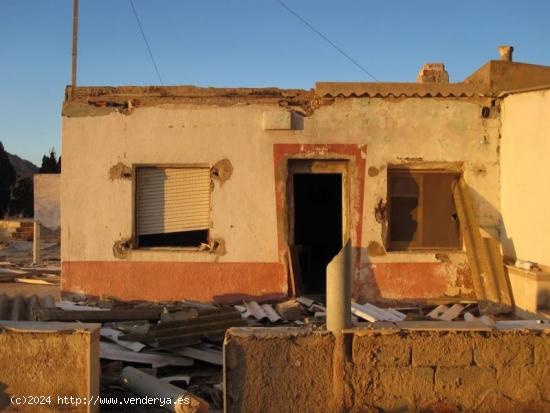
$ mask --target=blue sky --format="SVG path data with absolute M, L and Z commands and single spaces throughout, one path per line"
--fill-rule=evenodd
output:
M 498 58 L 496 47 L 501 44 L 511 44 L 515 46 L 514 60 L 546 65 L 550 65 L 550 0 L 459 0 L 407 0 L 363 1 L 284 0 L 288 5 L 351 56 L 381 81 L 414 81 L 417 72 L 424 62 L 445 62 L 452 81 L 460 81 L 488 60 Z M 274 0 L 133 0 L 165 85 L 192 84 L 203 86 L 273 86 L 310 89 L 318 81 L 370 81 L 365 74 L 321 39 Z M 37 163 L 51 146 L 60 151 L 60 114 L 65 85 L 70 83 L 72 0 L 0 0 L 0 138 L 7 150 Z M 80 0 L 80 16 L 78 85 L 143 85 L 159 83 L 128 0 Z

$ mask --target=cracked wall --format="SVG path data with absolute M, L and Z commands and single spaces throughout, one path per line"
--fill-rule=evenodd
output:
M 109 282 L 111 278 L 155 287 L 147 298 L 229 299 L 241 295 L 259 298 L 281 296 L 287 293 L 287 276 L 282 253 L 280 214 L 277 210 L 277 193 L 284 189 L 274 172 L 274 145 L 290 145 L 319 148 L 351 146 L 364 149 L 360 155 L 362 168 L 356 176 L 365 176 L 361 191 L 355 198 L 362 200 L 361 205 L 354 205 L 350 222 L 361 229 L 353 241 L 358 264 L 354 276 L 354 297 L 376 301 L 431 298 L 448 296 L 469 298 L 473 296 L 465 252 L 458 250 L 445 252 L 450 259 L 442 261 L 435 256 L 442 251 L 391 252 L 385 249 L 387 165 L 404 163 L 461 164 L 467 182 L 471 186 L 478 218 L 484 227 L 499 229 L 499 155 L 500 123 L 498 110 L 488 98 L 334 98 L 328 105 L 309 96 L 296 104 L 313 109 L 306 112 L 299 130 L 263 130 L 264 111 L 288 110 L 289 99 L 275 97 L 253 104 L 246 104 L 228 97 L 208 104 L 172 103 L 169 97 L 158 97 L 155 104 L 132 105 L 132 110 L 127 112 L 94 106 L 81 113 L 82 101 L 65 102 L 63 121 L 63 145 L 64 173 L 62 177 L 62 234 L 63 288 L 72 291 L 117 295 L 133 299 L 144 298 L 146 289 Z M 223 255 L 185 250 L 132 249 L 122 261 L 113 255 L 113 242 L 131 238 L 133 231 L 133 186 L 125 171 L 135 164 L 198 164 L 211 166 L 215 188 L 212 193 L 210 238 L 223 240 Z M 160 285 L 194 283 L 190 276 L 203 281 L 204 291 L 161 289 Z M 157 275 L 164 280 L 154 286 L 145 269 L 156 266 L 170 272 Z M 491 107 L 488 117 L 481 117 L 481 107 Z M 117 207 L 97 208 L 97 204 Z

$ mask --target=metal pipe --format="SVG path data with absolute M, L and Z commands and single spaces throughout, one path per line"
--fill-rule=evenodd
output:
M 327 266 L 326 274 L 327 292 L 327 329 L 336 335 L 340 335 L 343 329 L 351 328 L 351 242 L 349 239 L 340 251 Z
M 78 14 L 79 0 L 73 0 L 73 28 L 72 51 L 72 81 L 71 83 L 72 87 L 76 87 L 77 83 L 77 53 L 78 31 Z

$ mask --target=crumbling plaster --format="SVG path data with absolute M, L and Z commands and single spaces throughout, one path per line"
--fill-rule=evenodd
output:
M 64 171 L 62 179 L 63 217 L 62 261 L 67 262 L 97 261 L 102 262 L 116 261 L 112 249 L 114 241 L 132 237 L 132 182 L 126 179 L 109 180 L 109 172 L 116 164 L 207 164 L 212 166 L 221 159 L 229 159 L 233 167 L 231 178 L 222 185 L 216 183 L 212 192 L 211 213 L 211 237 L 225 240 L 225 254 L 221 256 L 190 251 L 131 250 L 125 260 L 131 261 L 279 263 L 273 151 L 273 144 L 352 144 L 366 147 L 366 168 L 377 168 L 379 173 L 365 174 L 362 234 L 356 245 L 362 262 L 371 265 L 399 263 L 440 263 L 434 252 L 399 252 L 379 253 L 369 256 L 367 247 L 372 241 L 384 246 L 383 221 L 376 221 L 375 210 L 379 202 L 386 200 L 386 167 L 388 163 L 427 162 L 462 162 L 466 180 L 471 187 L 481 225 L 496 228 L 499 221 L 499 108 L 493 106 L 487 119 L 481 116 L 481 107 L 491 107 L 493 102 L 488 98 L 335 98 L 332 104 L 319 107 L 306 117 L 301 130 L 263 130 L 262 123 L 264 111 L 282 110 L 277 103 L 239 104 L 228 106 L 177 104 L 134 108 L 131 112 L 104 111 L 91 117 L 90 111 L 71 112 L 71 101 L 65 104 L 63 123 L 63 143 Z M 469 289 L 458 284 L 467 258 L 462 251 L 446 252 L 451 263 L 443 275 L 448 285 L 447 294 L 470 293 Z M 370 270 L 365 266 L 365 272 L 357 275 L 356 282 L 366 281 Z M 97 208 L 108 204 L 111 208 Z

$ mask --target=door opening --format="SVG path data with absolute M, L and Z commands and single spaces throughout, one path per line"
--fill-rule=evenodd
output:
M 293 173 L 294 223 L 294 245 L 297 250 L 302 281 L 302 294 L 326 294 L 326 266 L 341 249 L 343 236 L 342 231 L 342 204 L 342 173 Z

